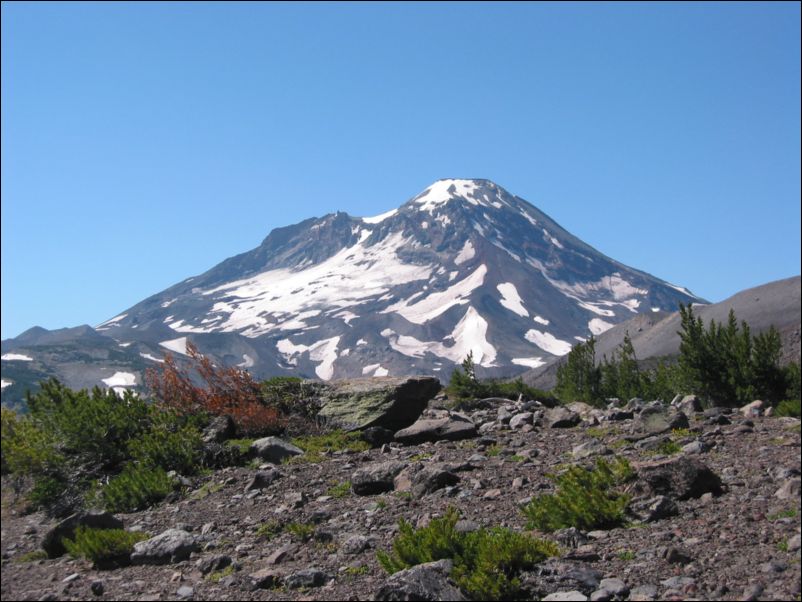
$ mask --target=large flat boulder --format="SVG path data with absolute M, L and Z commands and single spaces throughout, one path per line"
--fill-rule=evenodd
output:
M 692 498 L 698 498 L 707 493 L 718 495 L 723 492 L 721 480 L 709 467 L 696 458 L 685 456 L 681 456 L 662 460 L 632 464 L 638 478 L 637 485 L 639 489 L 645 489 L 650 495 L 663 495 L 678 500 L 684 500 Z
M 329 424 L 348 430 L 359 430 L 375 426 L 397 431 L 413 424 L 421 414 L 429 402 L 441 389 L 440 381 L 434 377 L 381 377 L 342 380 L 328 384 L 320 393 L 323 406 L 319 413 Z
M 178 562 L 188 559 L 192 552 L 199 550 L 197 538 L 188 532 L 177 529 L 168 529 L 155 537 L 136 543 L 131 558 L 131 563 L 139 565 L 159 565 Z
M 428 441 L 433 442 L 443 440 L 452 441 L 474 437 L 478 433 L 475 424 L 465 415 L 454 412 L 446 412 L 442 416 L 429 418 L 421 418 L 410 426 L 395 433 L 395 440 L 407 444 L 416 444 Z

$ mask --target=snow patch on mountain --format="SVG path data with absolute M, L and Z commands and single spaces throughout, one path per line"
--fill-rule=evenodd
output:
M 549 325 L 550 321 L 538 315 L 534 317 L 534 321 L 535 321 L 543 325 Z
M 369 224 L 377 224 L 397 214 L 398 210 L 399 209 L 395 208 L 379 215 L 371 217 L 363 217 L 362 221 Z
M 103 379 L 101 381 L 110 388 L 136 386 L 136 376 L 133 374 L 128 372 L 118 371 L 113 376 Z
M 447 203 L 456 198 L 462 198 L 475 205 L 479 203 L 470 197 L 477 188 L 477 184 L 473 180 L 445 179 L 436 182 L 426 189 L 414 199 L 414 202 L 419 205 L 419 210 L 433 214 L 434 210 L 439 206 Z
M 588 328 L 593 335 L 599 335 L 613 327 L 614 325 L 598 318 L 592 318 L 588 323 Z
M 453 261 L 456 265 L 460 265 L 472 259 L 475 255 L 475 250 L 470 240 L 466 240 L 462 248 Z
M 501 305 L 520 316 L 524 317 L 528 317 L 529 315 L 528 311 L 524 308 L 523 302 L 514 284 L 510 282 L 506 282 L 497 285 L 497 290 L 501 293 L 502 297 L 500 301 Z
M 481 286 L 487 273 L 487 268 L 483 263 L 468 276 L 444 291 L 432 293 L 425 297 L 420 301 L 410 305 L 408 299 L 400 301 L 383 310 L 382 313 L 397 313 L 411 322 L 418 324 L 423 324 L 440 315 L 454 305 L 460 305 L 468 303 L 471 292 Z
M 0 389 L 3 389 L 13 384 L 13 382 L 5 379 L 0 379 Z
M 531 329 L 525 335 L 526 340 L 530 341 L 545 351 L 554 355 L 563 356 L 571 351 L 571 344 L 562 340 L 558 339 L 548 332 Z
M 129 314 L 123 313 L 104 322 L 96 326 L 94 330 L 106 330 L 112 326 L 120 326 L 116 323 L 124 319 Z
M 162 359 L 157 358 L 152 355 L 148 353 L 139 353 L 139 355 L 145 359 L 161 363 L 164 363 L 164 360 Z
M 512 362 L 513 364 L 525 366 L 531 368 L 536 368 L 547 363 L 540 357 L 533 357 L 531 358 L 512 358 Z
M 266 317 L 323 307 L 345 308 L 363 303 L 368 298 L 383 295 L 396 285 L 430 278 L 432 267 L 405 263 L 398 258 L 397 251 L 408 245 L 411 240 L 398 233 L 393 233 L 380 242 L 367 247 L 360 243 L 342 250 L 323 262 L 300 271 L 293 271 L 285 268 L 267 271 L 250 278 L 231 282 L 203 292 L 204 295 L 216 295 L 215 311 L 227 314 L 226 320 L 214 329 L 226 332 L 239 331 L 243 336 L 256 337 L 280 327 Z M 285 329 L 298 326 L 291 323 Z
M 245 369 L 254 366 L 255 362 L 251 356 L 247 354 L 243 354 L 243 361 L 236 366 Z
M 181 337 L 176 339 L 160 342 L 159 345 L 169 350 L 183 355 L 187 355 L 186 345 L 187 343 L 187 337 Z
M 472 352 L 474 360 L 477 364 L 488 367 L 494 365 L 497 353 L 495 348 L 487 341 L 488 322 L 470 305 L 464 316 L 450 334 L 443 340 L 452 340 L 455 344 L 447 345 L 438 341 L 427 342 L 421 341 L 412 336 L 398 335 L 391 329 L 386 329 L 380 334 L 390 340 L 391 347 L 398 352 L 411 357 L 422 357 L 428 352 L 456 363 L 462 362 L 468 354 Z
M 23 354 L 15 353 L 7 353 L 0 356 L 0 360 L 11 361 L 33 361 L 33 358 Z

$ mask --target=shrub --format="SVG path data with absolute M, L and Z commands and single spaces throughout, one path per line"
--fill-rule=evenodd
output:
M 2 407 L 2 439 L 0 443 L 2 451 L 2 468 L 3 474 L 8 472 L 14 474 L 34 474 L 44 472 L 49 469 L 53 469 L 63 464 L 64 458 L 56 449 L 54 439 L 50 434 L 39 428 L 29 416 L 20 417 L 12 410 Z
M 615 490 L 615 488 L 629 478 L 632 472 L 626 459 L 618 459 L 610 463 L 598 458 L 594 469 L 586 469 L 580 466 L 572 466 L 562 474 L 553 478 L 557 486 L 556 493 L 537 496 L 522 510 L 528 520 L 527 527 L 551 532 L 562 528 L 574 527 L 584 530 L 612 527 L 623 523 L 625 511 L 630 497 Z
M 205 413 L 213 416 L 230 415 L 235 422 L 240 433 L 252 435 L 273 434 L 280 432 L 283 426 L 278 410 L 265 404 L 262 399 L 260 386 L 247 371 L 234 367 L 216 367 L 209 358 L 199 353 L 194 344 L 187 342 L 188 370 L 179 369 L 172 355 L 166 353 L 164 362 L 159 369 L 147 369 L 146 380 L 155 397 L 164 405 L 175 410 L 182 415 Z M 198 376 L 205 386 L 194 385 L 193 372 Z
M 350 494 L 351 488 L 351 481 L 345 481 L 333 486 L 327 491 L 327 495 L 328 495 L 334 498 L 342 498 L 346 497 Z
M 269 520 L 258 527 L 255 534 L 256 534 L 257 538 L 262 538 L 268 541 L 280 534 L 283 530 L 283 525 L 279 522 L 275 520 Z
M 311 523 L 304 523 L 294 522 L 287 525 L 284 529 L 294 540 L 301 542 L 309 541 L 315 535 L 315 525 Z
M 379 550 L 377 557 L 380 564 L 388 573 L 394 573 L 415 565 L 447 558 L 455 562 L 451 578 L 474 599 L 493 600 L 514 598 L 522 592 L 518 574 L 559 553 L 555 544 L 504 528 L 498 527 L 466 533 L 457 532 L 455 527 L 460 515 L 454 508 L 449 508 L 443 517 L 431 521 L 428 526 L 416 530 L 402 518 L 399 524 L 399 534 L 394 541 L 391 554 Z
M 783 416 L 800 418 L 800 399 L 794 400 L 785 400 L 780 402 L 775 409 L 774 416 L 783 417 Z
M 91 561 L 98 568 L 112 568 L 123 564 L 127 564 L 135 543 L 147 539 L 149 535 L 139 532 L 131 532 L 121 529 L 96 529 L 80 526 L 76 529 L 74 539 L 63 538 L 62 542 L 69 553 L 76 558 L 85 558 Z
M 128 464 L 120 474 L 113 478 L 102 490 L 101 495 L 107 510 L 114 512 L 131 512 L 143 509 L 159 501 L 168 495 L 173 489 L 173 484 L 163 468 L 139 464 Z
M 194 474 L 199 467 L 203 449 L 203 444 L 201 433 L 195 428 L 186 424 L 181 425 L 172 414 L 166 412 L 158 416 L 152 428 L 138 439 L 133 441 L 129 445 L 130 456 L 135 462 L 152 467 L 160 467 L 166 470 L 174 470 L 182 474 Z

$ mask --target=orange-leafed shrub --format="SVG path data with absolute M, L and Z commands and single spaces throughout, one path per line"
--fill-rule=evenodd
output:
M 277 410 L 264 404 L 260 394 L 260 386 L 247 371 L 234 367 L 216 367 L 209 358 L 202 355 L 192 343 L 187 342 L 186 351 L 191 366 L 186 371 L 178 367 L 173 356 L 166 353 L 164 363 L 160 369 L 149 368 L 146 372 L 146 381 L 158 401 L 184 415 L 204 412 L 214 416 L 231 415 L 241 435 L 255 435 L 281 431 L 283 423 Z M 196 385 L 193 379 L 194 372 L 204 386 Z

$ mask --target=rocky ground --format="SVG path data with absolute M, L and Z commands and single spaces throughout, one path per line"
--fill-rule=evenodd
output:
M 465 528 L 501 525 L 524 531 L 526 521 L 519 508 L 533 496 L 553 489 L 548 475 L 571 464 L 592 462 L 596 454 L 613 454 L 627 458 L 636 468 L 632 521 L 625 527 L 587 533 L 573 530 L 541 535 L 558 541 L 562 552 L 522 578 L 532 598 L 618 600 L 798 600 L 800 595 L 800 420 L 683 409 L 689 420 L 674 410 L 636 402 L 628 408 L 600 411 L 576 404 L 570 410 L 541 408 L 538 404 L 491 400 L 464 411 L 465 419 L 442 410 L 428 410 L 404 444 L 397 441 L 359 453 L 331 453 L 318 463 L 285 463 L 223 469 L 192 481 L 185 496 L 145 511 L 119 516 L 126 528 L 158 535 L 168 530 L 176 548 L 151 563 L 101 571 L 66 555 L 52 559 L 28 560 L 56 522 L 39 513 L 26 515 L 5 481 L 2 511 L 2 598 L 23 600 L 90 599 L 151 600 L 341 600 L 374 599 L 389 579 L 376 560 L 376 550 L 389 550 L 400 518 L 422 526 L 454 505 L 463 515 Z M 402 599 L 411 592 L 409 583 L 383 590 L 384 599 Z

